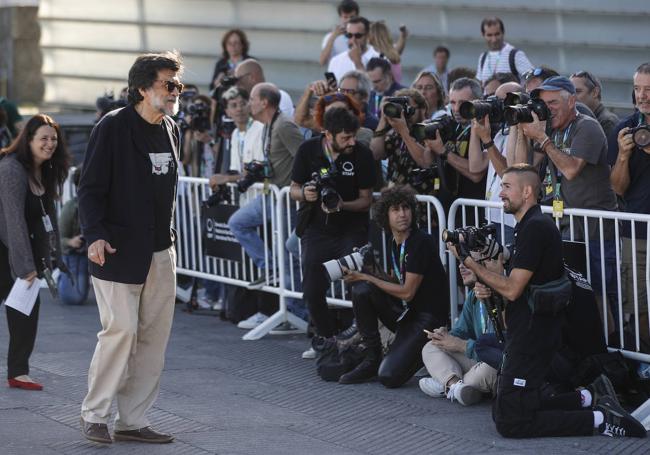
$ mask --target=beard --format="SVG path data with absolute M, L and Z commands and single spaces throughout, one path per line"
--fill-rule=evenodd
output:
M 172 107 L 168 107 L 168 103 L 169 99 L 163 96 L 154 98 L 153 106 L 155 109 L 169 116 L 174 116 L 178 113 L 179 109 L 179 99 L 177 96 L 174 100 L 174 103 Z

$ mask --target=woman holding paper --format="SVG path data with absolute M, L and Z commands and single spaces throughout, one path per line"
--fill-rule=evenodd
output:
M 14 142 L 7 148 L 0 150 L 0 302 L 6 299 L 13 307 L 5 305 L 10 337 L 8 356 L 8 383 L 10 387 L 32 390 L 42 390 L 42 385 L 29 378 L 29 358 L 33 350 L 37 329 L 40 298 L 36 297 L 33 308 L 28 301 L 16 302 L 16 295 L 25 300 L 31 299 L 29 291 L 40 285 L 38 278 L 48 276 L 60 260 L 60 247 L 58 238 L 54 202 L 60 196 L 62 185 L 66 178 L 69 165 L 69 156 L 64 146 L 59 126 L 48 115 L 38 114 L 30 119 Z M 12 298 L 8 299 L 11 291 Z

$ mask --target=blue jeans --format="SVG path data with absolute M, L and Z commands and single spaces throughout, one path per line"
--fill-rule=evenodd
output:
M 72 254 L 62 256 L 63 261 L 69 270 L 74 280 L 74 285 L 66 273 L 60 273 L 58 280 L 58 291 L 61 299 L 64 304 L 73 305 L 81 305 L 86 302 L 89 290 L 89 280 L 88 261 L 85 254 L 72 253 Z

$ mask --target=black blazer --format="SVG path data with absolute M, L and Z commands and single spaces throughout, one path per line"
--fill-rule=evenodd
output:
M 93 276 L 103 280 L 131 284 L 140 284 L 144 283 L 150 267 L 154 246 L 154 216 L 152 167 L 147 148 L 138 132 L 138 123 L 142 121 L 132 104 L 109 113 L 93 128 L 87 149 L 78 192 L 79 200 L 79 209 L 82 231 L 88 245 L 99 239 L 107 240 L 118 251 L 114 254 L 105 254 L 106 261 L 103 267 L 90 262 L 90 271 Z M 177 125 L 166 115 L 163 120 L 167 129 L 175 160 L 179 158 L 180 134 Z M 173 189 L 176 196 L 177 175 Z M 173 231 L 172 239 L 176 238 Z

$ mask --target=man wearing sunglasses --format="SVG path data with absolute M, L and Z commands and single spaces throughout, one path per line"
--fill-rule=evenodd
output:
M 587 71 L 580 71 L 574 74 L 569 78 L 575 87 L 577 100 L 585 104 L 595 114 L 596 118 L 601 125 L 608 138 L 619 121 L 618 117 L 604 106 L 601 100 L 602 90 L 602 86 L 598 78 Z
M 365 71 L 365 68 L 370 59 L 379 55 L 375 49 L 367 43 L 370 23 L 365 17 L 358 16 L 350 19 L 346 26 L 346 33 L 345 35 L 348 40 L 348 51 L 337 55 L 331 59 L 328 68 L 328 72 L 333 72 L 338 82 L 346 72 L 354 70 Z
M 353 0 L 342 0 L 337 7 L 337 11 L 339 18 L 339 24 L 334 26 L 333 30 L 325 35 L 322 42 L 322 49 L 319 58 L 319 63 L 323 66 L 327 64 L 335 56 L 348 50 L 347 43 L 347 39 L 345 36 L 347 22 L 352 18 L 359 15 L 359 6 L 357 2 Z
M 178 112 L 179 96 L 183 89 L 179 77 L 182 67 L 180 56 L 172 51 L 161 54 L 148 54 L 138 57 L 128 73 L 128 106 L 106 114 L 94 128 L 89 141 L 79 188 L 79 210 L 83 235 L 87 241 L 90 269 L 102 326 L 88 374 L 88 391 L 81 408 L 82 432 L 87 439 L 102 443 L 112 443 L 107 427 L 113 400 L 117 400 L 114 439 L 153 443 L 169 443 L 174 437 L 151 428 L 146 414 L 156 399 L 173 317 L 176 287 L 174 234 L 172 224 L 176 195 L 180 132 L 171 116 Z

